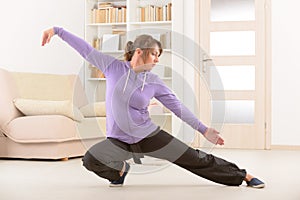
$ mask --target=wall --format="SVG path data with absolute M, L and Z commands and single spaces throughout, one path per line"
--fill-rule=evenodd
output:
M 61 74 L 78 73 L 83 65 L 83 61 L 80 56 L 57 37 L 53 39 L 51 44 L 45 47 L 41 47 L 42 32 L 46 29 L 53 26 L 61 26 L 82 37 L 84 36 L 84 0 L 79 0 L 17 0 L 13 1 L 0 1 L 0 22 L 1 26 L 0 49 L 1 56 L 0 63 L 0 67 L 3 68 L 14 71 L 23 71 Z
M 300 72 L 299 56 L 300 38 L 300 29 L 298 25 L 300 16 L 299 10 L 300 2 L 296 0 L 287 0 L 283 1 L 273 0 L 272 3 L 272 145 L 300 145 L 300 131 L 298 125 L 300 125 L 300 94 L 299 90 L 300 80 L 299 76 Z

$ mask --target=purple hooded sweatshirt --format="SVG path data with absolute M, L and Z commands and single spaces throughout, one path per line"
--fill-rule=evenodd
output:
M 107 137 L 114 138 L 129 144 L 133 144 L 138 142 L 156 130 L 158 126 L 152 122 L 148 111 L 148 107 L 151 99 L 155 98 L 178 117 L 195 129 L 203 134 L 208 128 L 198 120 L 195 115 L 184 106 L 173 93 L 158 76 L 150 72 L 146 72 L 138 73 L 134 72 L 130 65 L 130 61 L 121 61 L 111 56 L 103 54 L 92 47 L 92 46 L 82 39 L 68 32 L 62 28 L 54 27 L 55 33 L 72 47 L 85 59 L 90 63 L 98 68 L 105 74 L 106 80 L 106 123 Z

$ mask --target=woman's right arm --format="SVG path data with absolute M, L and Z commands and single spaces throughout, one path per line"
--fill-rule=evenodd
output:
M 110 64 L 116 60 L 113 56 L 106 55 L 94 49 L 89 43 L 75 35 L 67 31 L 62 28 L 56 27 L 44 31 L 42 41 L 42 46 L 50 42 L 51 38 L 55 35 L 57 35 L 63 40 L 76 50 L 82 57 L 105 73 L 106 69 Z
M 51 39 L 54 35 L 58 35 L 60 38 L 66 42 L 78 52 L 83 58 L 87 59 L 87 57 L 91 52 L 93 49 L 93 47 L 89 44 L 87 42 L 71 33 L 66 31 L 62 28 L 54 27 L 44 31 L 43 36 L 42 46 L 43 46 L 47 43 L 49 43 Z

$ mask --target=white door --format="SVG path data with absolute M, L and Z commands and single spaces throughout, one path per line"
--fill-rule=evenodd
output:
M 266 7 L 265 0 L 200 0 L 198 4 L 199 33 L 198 42 L 203 50 L 200 56 L 200 76 L 197 77 L 197 83 L 200 119 L 208 125 L 214 127 L 220 131 L 221 135 L 225 140 L 224 148 L 233 148 L 262 149 L 266 148 L 266 134 L 265 130 L 266 122 L 266 69 L 265 65 L 266 47 L 266 23 L 265 19 L 266 15 Z M 202 147 L 208 144 L 201 137 L 198 137 L 194 140 Z

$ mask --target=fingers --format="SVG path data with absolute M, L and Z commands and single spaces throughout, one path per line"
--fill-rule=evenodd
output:
M 224 140 L 220 137 L 217 136 L 217 137 L 212 140 L 211 142 L 214 144 L 220 145 L 224 145 Z
M 217 143 L 217 144 L 221 145 L 224 145 L 224 139 L 220 137 L 219 136 Z
M 45 44 L 49 42 L 49 34 L 45 32 L 43 34 L 42 42 L 42 46 L 46 45 Z
M 212 130 L 214 137 L 215 135 L 214 142 L 212 143 L 220 145 L 224 145 L 224 139 L 223 138 L 219 136 L 220 132 L 214 129 L 213 128 L 213 132 Z
M 46 45 L 45 44 L 45 33 L 43 33 L 42 42 L 42 46 Z
M 220 132 L 219 132 L 215 130 L 214 131 L 217 135 L 216 135 L 218 138 L 216 142 L 216 144 L 223 145 L 224 145 L 224 139 L 223 138 L 219 136 Z
M 48 43 L 50 42 L 52 35 L 48 33 L 44 33 L 43 39 L 42 42 L 42 46 L 43 46 Z
M 216 134 L 217 139 L 216 144 L 223 145 L 224 145 L 224 139 L 218 135 L 221 134 L 217 131 L 215 132 Z
M 221 133 L 213 128 L 208 128 L 206 132 L 204 134 L 205 138 L 209 141 L 214 144 L 220 145 L 224 145 L 224 140 L 222 137 L 221 138 L 219 134 Z
M 42 46 L 46 45 L 45 44 L 49 43 L 53 35 L 54 35 L 52 30 L 50 29 L 45 31 L 44 30 L 42 41 Z

